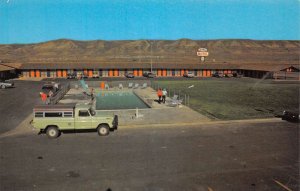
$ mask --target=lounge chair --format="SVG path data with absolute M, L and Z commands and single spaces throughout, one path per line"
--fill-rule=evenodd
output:
M 141 88 L 142 89 L 148 88 L 147 87 L 147 83 L 144 83 Z
M 139 85 L 137 82 L 133 88 L 136 89 L 140 86 Z
M 174 95 L 171 99 L 172 100 L 168 100 L 167 102 L 169 106 L 174 107 L 179 105 L 182 104 L 183 100 L 182 99 L 178 99 L 178 95 Z
M 119 87 L 119 89 L 123 89 L 123 86 L 120 82 Z
M 88 91 L 88 86 L 83 79 L 81 80 L 79 80 L 80 84 L 85 91 Z
M 133 83 L 129 83 L 128 86 L 128 88 L 133 88 Z
M 107 84 L 105 84 L 105 89 L 108 90 L 109 90 L 109 85 Z

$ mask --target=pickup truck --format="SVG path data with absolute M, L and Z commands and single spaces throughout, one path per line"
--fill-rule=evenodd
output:
M 34 107 L 33 111 L 34 117 L 31 124 L 34 128 L 40 130 L 40 133 L 46 133 L 49 138 L 56 138 L 60 136 L 62 131 L 63 132 L 81 130 L 96 130 L 100 136 L 105 136 L 109 134 L 110 130 L 116 130 L 118 125 L 118 115 L 107 115 L 99 114 L 95 111 L 88 105 L 81 103 L 76 104 L 66 105 L 39 105 Z
M 156 77 L 156 74 L 151 72 L 147 72 L 143 73 L 143 76 L 148 78 L 152 78 Z
M 12 82 L 7 80 L 3 81 L 5 80 L 0 80 L 0 85 L 1 89 L 4 89 L 10 87 L 14 87 L 14 82 Z
M 183 75 L 183 77 L 189 78 L 193 78 L 194 76 L 194 72 L 190 71 L 189 72 L 185 72 Z

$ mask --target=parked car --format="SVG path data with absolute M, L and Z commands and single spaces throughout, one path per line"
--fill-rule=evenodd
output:
M 93 72 L 92 77 L 93 78 L 99 78 L 100 77 L 98 72 Z
M 233 75 L 233 77 L 239 78 L 243 77 L 243 74 L 235 72 L 231 75 Z
M 67 75 L 67 79 L 75 79 L 76 77 L 75 73 L 68 73 Z
M 224 77 L 224 74 L 220 72 L 216 72 L 212 74 L 212 77 L 220 78 Z
M 14 82 L 7 80 L 0 80 L 0 85 L 1 89 L 9 88 L 10 87 L 14 87 Z
M 190 71 L 189 72 L 185 72 L 183 75 L 183 77 L 192 78 L 194 77 L 194 72 Z
M 116 130 L 118 125 L 118 117 L 117 115 L 97 113 L 88 105 L 80 103 L 75 105 L 51 105 L 53 106 L 45 105 L 35 106 L 33 110 L 34 117 L 31 124 L 34 128 L 40 130 L 40 133 L 46 133 L 49 138 L 57 138 L 63 132 L 78 130 L 96 130 L 100 136 L 105 136 L 109 134 L 110 130 Z
M 233 74 L 229 73 L 225 74 L 224 73 L 224 77 L 229 78 L 233 77 Z
M 80 72 L 77 72 L 77 79 L 88 78 L 88 76 Z
M 151 72 L 147 72 L 143 73 L 143 76 L 148 78 L 152 78 L 156 77 L 156 74 Z
M 133 73 L 127 73 L 126 72 L 125 77 L 130 78 L 134 78 L 135 77 Z
M 300 117 L 299 113 L 296 113 L 287 111 L 283 111 L 282 120 L 284 120 L 292 122 L 298 122 L 300 121 Z

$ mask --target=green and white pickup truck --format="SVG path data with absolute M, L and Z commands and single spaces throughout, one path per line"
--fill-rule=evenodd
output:
M 93 110 L 91 109 L 89 105 L 83 104 L 74 104 L 72 105 L 41 105 L 34 107 L 33 111 L 34 113 L 34 117 L 31 124 L 35 129 L 39 129 L 41 133 L 46 133 L 49 138 L 56 138 L 60 136 L 61 132 L 69 131 L 82 130 L 97 130 L 98 134 L 102 136 L 108 135 L 111 130 L 116 130 L 118 125 L 118 115 L 108 115 L 98 114 Z

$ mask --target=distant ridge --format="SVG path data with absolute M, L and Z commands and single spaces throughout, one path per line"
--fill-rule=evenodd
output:
M 254 63 L 258 64 L 262 63 L 277 64 L 299 64 L 300 50 L 300 41 L 290 40 L 249 40 L 245 39 L 205 40 L 193 40 L 184 38 L 177 40 L 127 40 L 107 41 L 103 40 L 87 41 L 81 41 L 66 39 L 61 39 L 39 43 L 31 44 L 16 44 L 0 45 L 0 60 L 8 62 L 19 62 L 23 63 L 32 62 L 42 63 L 57 62 L 65 63 L 70 62 L 102 62 L 149 62 L 151 59 L 153 62 L 184 63 L 199 63 L 199 57 L 196 56 L 197 49 L 201 47 L 209 49 L 209 57 L 207 57 L 206 62 L 211 63 L 232 63 L 239 64 Z

